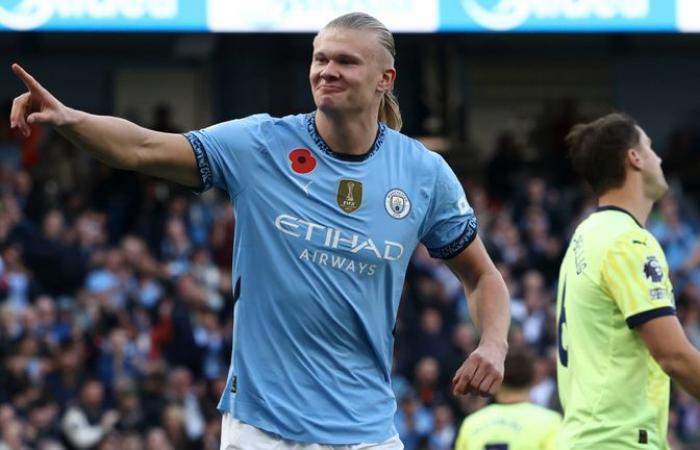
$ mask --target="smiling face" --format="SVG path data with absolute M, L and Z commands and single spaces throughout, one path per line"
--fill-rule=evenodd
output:
M 314 40 L 312 61 L 309 76 L 313 97 L 317 108 L 322 112 L 335 115 L 342 114 L 352 114 L 361 112 L 378 110 L 380 101 L 385 91 L 390 90 L 396 75 L 391 56 L 380 44 L 376 34 L 370 31 L 339 28 L 326 28 L 319 33 Z

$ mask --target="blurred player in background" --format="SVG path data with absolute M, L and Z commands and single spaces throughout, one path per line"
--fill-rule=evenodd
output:
M 334 19 L 315 37 L 309 78 L 317 111 L 278 119 L 263 114 L 224 123 L 184 135 L 155 132 L 117 118 L 92 115 L 65 107 L 17 64 L 12 68 L 29 90 L 15 100 L 10 124 L 28 134 L 30 124 L 47 124 L 107 165 L 161 177 L 201 190 L 216 186 L 228 193 L 235 207 L 236 227 L 233 270 L 235 307 L 234 348 L 228 380 L 218 408 L 224 413 L 221 449 L 319 449 L 319 445 L 348 445 L 364 449 L 402 449 L 393 422 L 396 405 L 390 382 L 394 327 L 407 265 L 415 247 L 422 241 L 434 257 L 443 258 L 460 277 L 467 292 L 473 319 L 482 331 L 480 344 L 456 373 L 453 382 L 455 393 L 493 394 L 501 384 L 509 320 L 508 291 L 477 234 L 476 219 L 458 179 L 440 156 L 425 149 L 421 144 L 399 133 L 401 118 L 392 90 L 395 78 L 393 36 L 379 21 L 363 13 L 354 13 Z
M 561 425 L 561 414 L 531 403 L 530 392 L 535 377 L 534 358 L 524 349 L 514 349 L 506 355 L 504 379 L 501 388 L 495 395 L 496 403 L 474 412 L 465 419 L 460 429 L 455 445 L 455 450 L 556 450 L 557 433 Z
M 665 255 L 657 241 L 644 227 L 653 205 L 668 189 L 659 158 L 651 147 L 651 140 L 632 118 L 622 114 L 611 114 L 590 123 L 576 125 L 567 137 L 573 166 L 591 187 L 598 200 L 598 209 L 577 227 L 561 266 L 558 293 L 558 380 L 560 397 L 564 410 L 564 421 L 557 450 L 666 448 L 670 389 L 669 375 L 696 398 L 700 400 L 700 354 L 687 339 L 675 313 L 674 296 Z

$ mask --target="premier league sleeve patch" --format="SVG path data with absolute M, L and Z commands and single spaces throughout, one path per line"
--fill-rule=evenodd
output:
M 653 283 L 658 283 L 662 281 L 663 277 L 663 272 L 662 267 L 660 263 L 656 257 L 652 255 L 647 257 L 644 266 L 643 270 L 645 278 L 649 281 Z
M 643 270 L 646 280 L 656 286 L 650 288 L 649 293 L 651 300 L 664 300 L 669 296 L 665 286 L 659 286 L 657 285 L 663 281 L 663 271 L 660 261 L 654 256 L 648 256 L 646 259 Z

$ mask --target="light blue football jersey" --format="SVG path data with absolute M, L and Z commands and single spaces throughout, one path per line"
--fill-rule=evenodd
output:
M 204 190 L 216 185 L 229 194 L 235 210 L 236 224 L 233 266 L 236 303 L 232 363 L 219 409 L 249 424 L 289 440 L 325 444 L 351 444 L 383 441 L 397 434 L 393 424 L 396 403 L 390 384 L 394 327 L 408 262 L 417 244 L 422 241 L 435 257 L 450 258 L 462 251 L 477 235 L 476 219 L 460 183 L 445 161 L 420 143 L 381 124 L 374 145 L 365 155 L 351 156 L 334 153 L 318 135 L 314 113 L 277 118 L 262 114 L 227 122 L 186 134 L 194 150 Z

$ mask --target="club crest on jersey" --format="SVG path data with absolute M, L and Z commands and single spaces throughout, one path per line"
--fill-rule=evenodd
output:
M 660 282 L 663 278 L 663 273 L 661 265 L 655 256 L 648 256 L 645 263 L 644 268 L 644 274 L 646 278 L 650 281 L 654 283 Z
M 390 216 L 396 219 L 403 219 L 409 214 L 411 207 L 411 203 L 407 195 L 400 189 L 393 189 L 388 192 L 385 198 L 385 209 Z
M 345 213 L 352 213 L 360 207 L 362 202 L 363 188 L 361 181 L 343 179 L 339 182 L 337 194 L 337 204 Z

